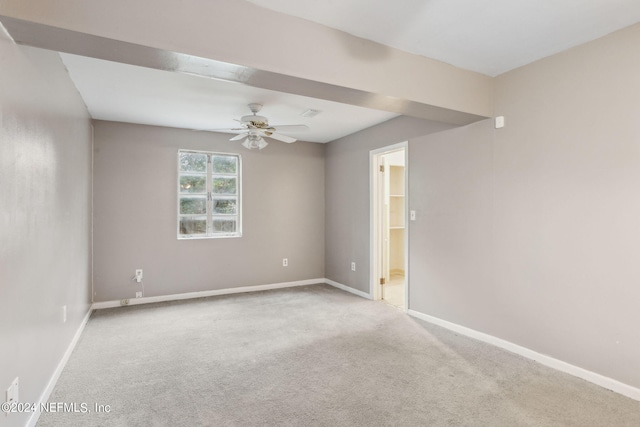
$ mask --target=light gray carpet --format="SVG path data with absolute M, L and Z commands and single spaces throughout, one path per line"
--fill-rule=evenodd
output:
M 303 426 L 640 426 L 640 403 L 515 355 L 412 318 L 383 303 L 368 301 L 323 284 L 287 289 L 95 311 L 50 398 L 50 402 L 69 402 L 110 405 L 111 413 L 43 413 L 38 426 Z

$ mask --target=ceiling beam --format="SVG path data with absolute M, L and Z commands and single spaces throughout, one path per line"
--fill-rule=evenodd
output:
M 408 116 L 438 121 L 458 125 L 463 125 L 487 118 L 491 113 L 491 101 L 483 103 L 482 96 L 488 97 L 491 91 L 482 78 L 461 79 L 458 85 L 452 84 L 456 91 L 451 93 L 451 99 L 458 99 L 466 87 L 474 102 L 470 102 L 468 108 L 452 108 L 445 102 L 426 102 L 418 96 L 398 95 L 398 91 L 367 87 L 363 88 L 337 78 L 330 79 L 306 78 L 272 70 L 275 67 L 237 65 L 233 63 L 218 60 L 216 55 L 196 55 L 185 53 L 185 49 L 163 49 L 94 34 L 9 16 L 0 16 L 0 21 L 16 43 L 46 49 L 145 67 L 241 83 L 251 86 L 391 112 Z M 424 85 L 416 86 L 416 94 L 433 83 L 426 75 L 423 80 Z M 470 73 L 444 64 L 443 65 L 464 73 Z M 455 80 L 456 72 L 449 76 L 448 80 Z M 262 50 L 256 49 L 256 55 L 263 54 Z M 439 86 L 446 86 L 451 83 L 445 81 Z M 474 107 L 479 98 L 482 105 Z M 362 79 L 366 80 L 367 76 L 363 74 Z

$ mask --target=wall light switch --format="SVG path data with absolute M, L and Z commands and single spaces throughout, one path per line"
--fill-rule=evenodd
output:
M 411 221 L 415 221 L 416 219 L 416 212 L 415 210 L 411 210 L 410 213 L 410 219 Z
M 495 128 L 498 129 L 503 128 L 505 125 L 505 120 L 504 116 L 499 116 L 495 117 Z
M 6 391 L 5 400 L 5 402 L 10 403 L 15 403 L 19 402 L 19 379 L 17 376 L 13 381 L 12 383 Z M 5 415 L 8 415 L 8 412 L 5 412 Z

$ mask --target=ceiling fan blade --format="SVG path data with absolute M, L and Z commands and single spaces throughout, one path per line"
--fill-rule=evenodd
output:
M 248 136 L 248 134 L 246 133 L 241 133 L 231 138 L 229 141 L 235 141 L 240 140 Z
M 296 138 L 295 138 L 281 134 L 275 132 L 267 131 L 261 131 L 260 133 L 267 137 L 275 139 L 284 142 L 288 143 L 292 143 L 296 141 Z
M 193 129 L 191 130 L 196 131 L 200 132 L 202 131 L 211 132 L 242 132 L 248 130 L 245 128 L 224 128 L 220 129 Z
M 308 131 L 309 127 L 306 125 L 275 125 L 270 129 L 274 129 L 278 132 L 288 132 L 286 133 L 295 132 L 301 132 Z

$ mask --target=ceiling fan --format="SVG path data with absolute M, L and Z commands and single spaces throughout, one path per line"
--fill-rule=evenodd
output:
M 265 148 L 268 144 L 263 138 L 267 137 L 287 143 L 294 143 L 297 139 L 280 133 L 280 131 L 291 132 L 296 132 L 308 130 L 307 125 L 288 125 L 270 126 L 267 117 L 256 115 L 262 109 L 262 105 L 258 103 L 252 103 L 247 105 L 253 114 L 246 115 L 239 119 L 233 119 L 240 123 L 240 127 L 224 129 L 217 129 L 217 131 L 228 132 L 238 132 L 240 133 L 229 140 L 234 141 L 245 139 L 242 145 L 248 149 L 252 149 L 256 148 L 261 149 Z

